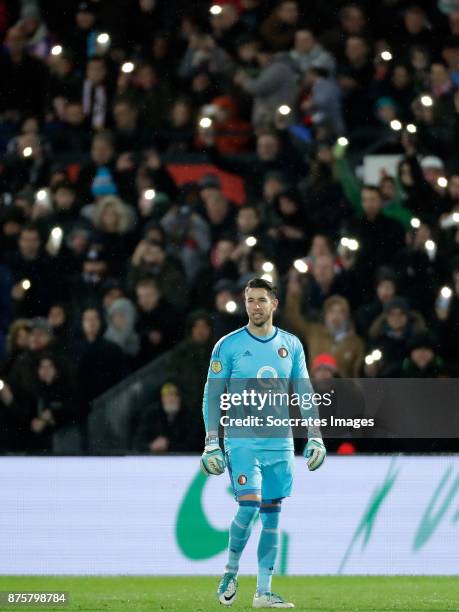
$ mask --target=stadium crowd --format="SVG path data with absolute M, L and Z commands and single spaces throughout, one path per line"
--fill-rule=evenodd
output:
M 218 338 L 244 324 L 243 289 L 249 277 L 264 275 L 278 285 L 281 299 L 277 322 L 303 340 L 312 377 L 457 377 L 459 365 L 459 4 L 457 0 L 350 2 L 335 0 L 232 0 L 220 2 L 170 0 L 0 1 L 0 192 L 0 449 L 4 452 L 51 452 L 56 431 L 86 421 L 93 400 L 143 366 L 166 354 L 167 382 L 134 424 L 133 451 L 150 452 L 200 450 L 202 443 L 200 404 L 212 346 Z M 369 154 L 400 155 L 395 173 L 382 169 L 377 184 L 365 184 L 360 163 Z M 226 172 L 240 177 L 239 198 L 228 187 Z

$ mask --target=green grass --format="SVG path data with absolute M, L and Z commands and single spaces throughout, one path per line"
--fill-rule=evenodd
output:
M 171 577 L 163 578 L 141 577 L 4 577 L 0 578 L 0 591 L 69 591 L 71 603 L 63 608 L 40 607 L 41 610 L 104 610 L 141 612 L 146 611 L 210 611 L 223 609 L 213 598 L 219 578 L 213 577 Z M 427 611 L 459 611 L 459 577 L 354 577 L 274 577 L 273 589 L 295 603 L 298 610 L 317 611 L 384 611 L 397 610 L 406 612 Z M 231 609 L 235 611 L 250 610 L 256 578 L 244 577 L 240 579 L 238 600 Z M 0 610 L 24 609 L 24 606 L 0 607 Z

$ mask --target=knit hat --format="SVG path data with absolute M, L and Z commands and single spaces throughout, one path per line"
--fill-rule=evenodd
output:
M 395 297 L 384 305 L 384 313 L 387 313 L 392 310 L 397 309 L 401 310 L 407 314 L 409 310 L 408 302 L 404 298 L 400 297 Z
M 100 197 L 110 195 L 117 195 L 117 188 L 114 182 L 110 171 L 107 167 L 103 166 L 98 169 L 92 183 L 91 190 L 94 197 Z
M 329 368 L 332 371 L 337 371 L 338 367 L 335 357 L 329 353 L 324 353 L 317 355 L 314 359 L 312 363 L 312 372 L 321 367 Z

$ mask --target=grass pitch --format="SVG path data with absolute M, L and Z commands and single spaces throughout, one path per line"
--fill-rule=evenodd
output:
M 223 611 L 223 607 L 215 602 L 215 592 L 218 582 L 218 577 L 168 577 L 164 578 L 148 577 L 4 577 L 0 578 L 0 591 L 20 592 L 49 591 L 69 591 L 70 604 L 60 607 L 38 606 L 42 610 L 108 610 L 128 612 L 155 611 Z M 426 611 L 459 611 L 459 577 L 275 577 L 273 583 L 274 590 L 295 603 L 297 610 L 358 612 L 395 610 L 407 612 Z M 238 599 L 231 609 L 235 611 L 252 610 L 251 603 L 255 587 L 255 577 L 242 577 L 239 581 Z M 28 606 L 0 606 L 0 610 L 33 609 Z

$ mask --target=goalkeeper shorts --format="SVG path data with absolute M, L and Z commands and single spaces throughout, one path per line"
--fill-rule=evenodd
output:
M 290 496 L 292 488 L 295 462 L 294 461 L 294 450 L 263 450 L 237 447 L 229 449 L 225 453 L 235 499 L 237 500 L 242 496 L 248 494 L 256 494 L 261 495 L 262 500 L 269 500 L 278 499 Z

